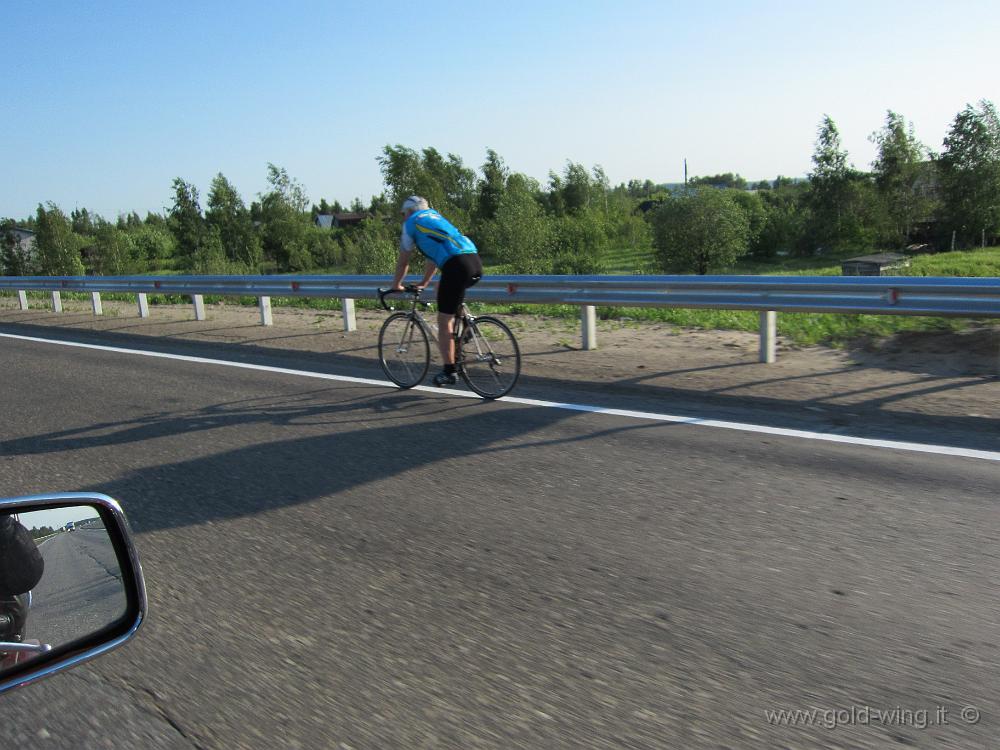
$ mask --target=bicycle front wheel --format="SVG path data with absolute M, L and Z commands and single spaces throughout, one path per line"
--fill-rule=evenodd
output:
M 509 328 L 500 320 L 490 317 L 478 317 L 466 327 L 462 339 L 458 370 L 462 378 L 472 391 L 487 399 L 499 398 L 509 393 L 517 382 L 520 372 L 521 362 L 518 344 Z
M 428 338 L 424 329 L 412 314 L 400 312 L 390 316 L 382 326 L 378 340 L 380 363 L 387 377 L 400 388 L 407 389 L 418 385 L 426 376 L 430 362 L 430 352 Z

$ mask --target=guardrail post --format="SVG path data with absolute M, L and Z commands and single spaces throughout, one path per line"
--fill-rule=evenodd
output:
M 192 295 L 195 312 L 195 319 L 198 321 L 202 321 L 206 320 L 203 295 L 199 294 Z
M 52 297 L 52 303 L 54 312 L 59 313 L 63 312 L 61 297 L 61 293 L 58 291 L 52 291 L 51 295 Z
M 259 305 L 261 321 L 261 325 L 266 326 L 272 326 L 273 322 L 270 296 L 261 296 L 259 299 Z
M 94 315 L 103 315 L 103 310 L 101 297 L 99 292 L 92 292 L 92 299 L 93 311 Z
M 596 327 L 596 306 L 584 305 L 581 309 L 581 318 L 582 350 L 597 350 Z
M 776 311 L 762 311 L 760 314 L 760 340 L 759 361 L 762 363 L 771 364 L 776 361 Z
M 138 293 L 137 295 L 138 299 L 139 313 L 140 318 L 146 318 L 150 317 L 147 293 Z
M 18 290 L 18 298 L 21 311 L 22 310 L 28 310 L 29 308 L 26 294 L 26 290 Z
M 357 328 L 355 305 L 354 299 L 342 299 L 343 329 L 346 332 L 354 332 Z

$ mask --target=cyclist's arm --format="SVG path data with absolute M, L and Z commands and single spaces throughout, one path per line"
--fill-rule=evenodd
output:
M 423 280 L 419 284 L 420 288 L 425 288 L 430 282 L 437 268 L 434 262 L 429 259 L 427 259 L 425 263 L 425 267 Z
M 399 291 L 403 288 L 402 282 L 406 274 L 411 254 L 411 251 L 406 251 L 400 250 L 398 257 L 392 289 Z

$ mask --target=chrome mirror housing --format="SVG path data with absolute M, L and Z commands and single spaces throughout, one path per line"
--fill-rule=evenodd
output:
M 64 493 L 59 494 L 0 499 L 0 692 L 25 685 L 103 654 L 133 637 L 145 618 L 147 605 L 143 575 L 128 523 L 120 506 L 114 499 L 98 493 Z

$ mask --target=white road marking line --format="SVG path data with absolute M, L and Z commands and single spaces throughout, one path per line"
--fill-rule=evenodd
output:
M 508 396 L 499 400 L 506 403 L 610 415 L 645 420 L 710 427 L 786 437 L 942 455 L 1000 461 L 1000 452 L 961 448 L 949 446 L 865 438 L 703 418 L 670 415 L 651 412 L 627 410 L 588 405 L 512 397 Z M 380 387 L 398 388 L 389 381 L 338 375 L 224 360 L 49 339 L 4 333 L 0 333 L 0 337 L 42 343 L 134 355 L 216 365 Z M 466 391 L 417 385 L 413 390 L 444 395 L 478 399 L 478 395 Z

